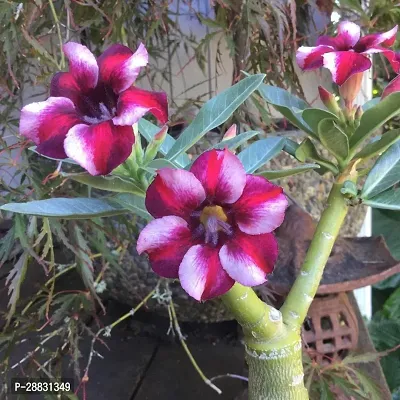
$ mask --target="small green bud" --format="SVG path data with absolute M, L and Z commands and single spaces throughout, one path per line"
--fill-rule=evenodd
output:
M 144 159 L 144 164 L 146 165 L 155 158 L 160 148 L 166 137 L 168 129 L 168 125 L 164 125 L 157 134 L 156 134 L 148 145 L 145 152 Z

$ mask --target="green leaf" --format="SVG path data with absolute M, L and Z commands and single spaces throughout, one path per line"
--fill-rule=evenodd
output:
M 361 387 L 365 394 L 366 395 L 367 395 L 370 400 L 382 400 L 382 392 L 380 387 L 375 383 L 373 378 L 365 373 L 359 369 L 355 369 L 351 370 L 353 371 Z
M 361 193 L 361 197 L 365 199 L 369 199 L 389 188 L 400 181 L 400 142 L 396 142 L 383 153 L 372 168 L 368 175 Z
M 373 197 L 366 200 L 363 200 L 363 204 L 368 205 L 375 208 L 400 211 L 400 188 L 391 188 Z
M 352 158 L 355 159 L 361 158 L 364 159 L 370 158 L 382 153 L 400 138 L 400 129 L 396 129 L 387 132 L 380 136 L 378 140 L 374 140 L 374 141 L 368 144 L 358 153 Z
M 145 198 L 141 197 L 130 194 L 120 194 L 112 199 L 124 208 L 147 220 L 151 220 L 153 218 L 148 212 L 145 205 Z
M 387 244 L 392 255 L 395 259 L 400 260 L 400 236 L 398 230 L 399 225 L 400 227 L 400 213 L 395 211 L 386 210 L 374 209 L 372 213 L 372 227 L 374 236 L 383 235 Z
M 337 121 L 338 119 L 336 115 L 326 110 L 315 108 L 307 108 L 309 109 L 305 109 L 302 113 L 302 117 L 306 123 L 310 126 L 314 133 L 318 135 L 319 134 L 318 127 L 318 126 L 321 121 L 326 119 L 329 120 Z
M 289 154 L 295 157 L 296 150 L 298 149 L 299 145 L 298 143 L 290 139 L 286 138 L 285 140 L 285 144 L 283 150 L 284 151 Z
M 357 187 L 356 186 L 354 182 L 347 180 L 346 180 L 343 185 L 343 186 L 340 191 L 341 191 L 342 194 L 346 195 L 350 195 L 350 197 L 356 197 L 358 193 Z
M 351 354 L 347 356 L 343 359 L 341 363 L 345 365 L 357 364 L 364 363 L 368 363 L 377 361 L 382 355 L 380 353 L 376 352 L 365 352 L 367 353 L 357 354 Z
M 153 138 L 161 129 L 156 125 L 155 125 L 143 118 L 141 118 L 138 123 L 138 127 L 139 131 L 149 143 Z M 165 156 L 174 145 L 176 141 L 174 138 L 167 134 L 164 141 L 160 147 L 159 152 Z M 191 162 L 190 159 L 186 153 L 181 153 L 173 162 L 178 166 L 183 168 Z
M 175 169 L 177 168 L 175 164 L 174 164 L 170 161 L 166 159 L 160 158 L 162 159 L 155 159 L 150 162 L 145 166 L 141 166 L 140 168 L 150 173 L 150 174 L 155 175 L 157 170 L 163 168 L 171 168 Z
M 189 126 L 185 129 L 167 154 L 166 158 L 173 159 L 196 143 L 209 131 L 225 122 L 242 103 L 258 88 L 265 76 L 264 74 L 257 74 L 246 78 L 216 96 L 205 103 Z
M 361 118 L 359 126 L 353 135 L 350 140 L 350 148 L 355 149 L 367 138 L 387 121 L 400 113 L 400 92 L 395 92 L 386 97 L 376 105 L 365 111 Z
M 277 87 L 264 84 L 260 84 L 259 91 L 263 98 L 276 109 L 293 124 L 316 139 L 318 139 L 317 135 L 314 133 L 304 120 L 301 115 L 304 110 L 309 108 L 309 105 L 304 101 L 291 94 L 285 90 Z
M 362 107 L 362 109 L 364 112 L 368 110 L 373 107 L 374 107 L 379 103 L 381 99 L 380 97 L 376 97 L 366 102 Z
M 263 139 L 255 142 L 238 154 L 238 157 L 244 166 L 247 173 L 252 173 L 262 166 L 265 163 L 279 153 L 283 148 L 285 141 L 283 138 L 273 137 Z
M 347 135 L 344 133 L 332 119 L 325 119 L 320 121 L 318 125 L 318 134 L 320 138 L 322 143 L 337 159 L 342 161 L 346 159 L 349 153 L 349 143 Z
M 295 175 L 306 172 L 311 170 L 320 168 L 321 167 L 317 164 L 304 164 L 293 168 L 277 170 L 275 171 L 268 170 L 259 172 L 256 174 L 271 180 L 276 179 L 282 178 Z
M 323 167 L 318 171 L 321 175 L 328 171 L 331 171 L 336 174 L 338 173 L 336 166 L 329 161 L 321 157 L 318 152 L 311 140 L 307 138 L 300 144 L 295 153 L 295 157 L 302 162 L 306 162 L 306 160 L 311 160 L 316 162 Z
M 244 132 L 231 139 L 215 144 L 212 148 L 218 149 L 222 149 L 227 148 L 231 150 L 234 150 L 246 142 L 250 139 L 260 134 L 258 131 L 247 131 L 249 132 Z
M 109 176 L 93 176 L 87 173 L 62 173 L 63 177 L 73 180 L 92 187 L 98 189 L 121 193 L 134 193 L 138 195 L 144 196 L 144 191 L 131 179 L 113 175 Z
M 389 297 L 386 301 L 384 305 L 383 309 L 385 313 L 389 319 L 398 320 L 400 320 L 400 287 L 398 287 Z
M 23 203 L 9 203 L 0 207 L 2 210 L 14 212 L 14 213 L 68 219 L 86 219 L 96 217 L 100 217 L 116 215 L 126 213 L 127 209 L 123 207 L 111 197 L 106 199 L 86 198 L 54 198 Z

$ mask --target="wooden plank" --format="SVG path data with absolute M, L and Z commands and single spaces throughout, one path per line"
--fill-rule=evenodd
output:
M 188 400 L 231 400 L 244 389 L 243 382 L 236 379 L 227 378 L 219 379 L 214 382 L 223 392 L 221 396 L 204 383 L 190 362 L 181 344 L 161 345 L 137 393 L 131 400 Z M 235 346 L 220 342 L 216 344 L 199 342 L 190 347 L 194 357 L 200 367 L 208 378 L 229 373 L 242 375 L 244 367 L 244 349 L 240 346 Z

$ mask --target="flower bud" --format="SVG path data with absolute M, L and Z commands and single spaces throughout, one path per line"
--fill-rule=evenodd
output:
M 361 89 L 362 80 L 363 76 L 363 72 L 362 72 L 351 75 L 339 88 L 339 91 L 344 100 L 345 106 L 350 109 L 355 99 L 359 93 Z
M 164 125 L 158 133 L 156 134 L 148 145 L 145 152 L 144 160 L 144 164 L 146 164 L 153 160 L 156 156 L 158 151 L 165 139 L 167 134 L 168 129 L 168 125 Z
M 222 141 L 225 141 L 234 138 L 237 134 L 237 126 L 238 125 L 234 124 L 232 125 L 231 125 L 229 129 L 228 129 L 223 137 Z
M 340 108 L 338 105 L 334 95 L 327 90 L 321 86 L 318 86 L 319 95 L 321 100 L 327 109 L 336 115 L 340 113 Z

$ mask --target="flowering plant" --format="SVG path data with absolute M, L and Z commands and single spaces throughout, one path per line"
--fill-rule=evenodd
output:
M 362 105 L 353 105 L 359 88 L 360 74 L 371 66 L 368 54 L 382 52 L 398 71 L 398 57 L 386 47 L 393 44 L 397 27 L 384 34 L 361 37 L 357 25 L 348 22 L 340 24 L 337 38 L 321 37 L 316 48 L 300 48 L 297 57 L 300 67 L 306 70 L 325 66 L 331 70 L 333 79 L 342 89 L 345 105 L 344 110 L 326 89 L 320 87 L 320 96 L 327 109 L 314 108 L 282 89 L 263 84 L 264 74 L 248 76 L 207 102 L 177 140 L 168 134 L 166 96 L 162 93 L 147 92 L 132 85 L 141 67 L 147 63 L 147 52 L 141 44 L 135 54 L 124 46 L 114 45 L 97 59 L 82 45 L 71 43 L 65 44 L 64 51 L 70 62 L 70 71 L 57 74 L 52 81 L 50 97 L 47 101 L 25 106 L 21 113 L 20 133 L 35 141 L 37 153 L 83 167 L 87 172 L 61 173 L 67 178 L 104 190 L 106 194 L 88 198 L 54 198 L 32 202 L 5 204 L 1 209 L 16 213 L 57 218 L 94 218 L 133 212 L 150 221 L 140 234 L 137 245 L 138 252 L 147 254 L 154 271 L 161 276 L 179 280 L 184 290 L 198 302 L 219 297 L 243 327 L 249 371 L 249 399 L 307 399 L 308 395 L 303 383 L 300 330 L 319 285 L 325 266 L 349 207 L 363 203 L 372 207 L 400 210 L 400 192 L 396 185 L 400 180 L 400 130 L 385 132 L 375 141 L 368 141 L 389 119 L 400 113 L 400 96 L 397 77 L 388 87 L 382 99 Z M 273 232 L 284 220 L 287 201 L 282 189 L 268 180 L 296 173 L 296 169 L 277 171 L 259 171 L 260 167 L 283 150 L 299 161 L 301 171 L 315 169 L 319 174 L 332 173 L 335 181 L 300 272 L 283 305 L 279 310 L 260 300 L 251 287 L 266 282 L 279 253 Z M 264 137 L 255 131 L 238 133 L 233 126 L 222 140 L 192 162 L 186 151 L 212 129 L 223 124 L 242 103 L 255 91 L 307 135 L 301 143 L 278 137 Z M 143 118 L 148 111 L 164 126 L 158 126 Z M 326 159 L 317 151 L 316 142 L 328 151 L 332 157 Z M 236 155 L 235 150 L 251 138 L 253 142 Z M 373 166 L 364 162 L 377 156 Z M 359 177 L 365 175 L 367 180 L 360 186 Z M 143 148 L 142 138 L 148 143 Z

